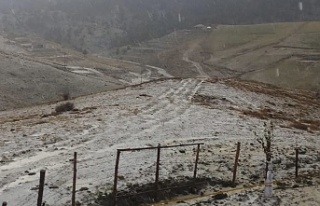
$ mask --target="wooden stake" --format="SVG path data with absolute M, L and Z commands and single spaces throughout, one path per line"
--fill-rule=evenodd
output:
M 241 145 L 239 141 L 237 144 L 237 149 L 235 159 L 233 174 L 233 178 L 232 181 L 233 185 L 235 184 L 237 171 L 239 157 L 240 151 L 240 147 Z
M 295 177 L 298 178 L 298 174 L 299 160 L 299 149 L 297 148 L 295 148 L 296 155 L 295 168 Z
M 45 180 L 45 175 L 46 171 L 45 170 L 41 170 L 40 173 L 39 189 L 38 194 L 37 206 L 42 206 L 43 195 Z
M 76 196 L 76 187 L 77 171 L 77 152 L 74 152 L 73 167 L 73 182 L 72 197 L 72 206 L 75 206 L 76 204 L 76 200 L 75 202 Z
M 113 205 L 116 206 L 117 200 L 117 185 L 118 177 L 118 173 L 120 158 L 121 151 L 119 150 L 117 150 L 117 154 L 115 166 L 114 182 L 113 195 L 114 195 L 113 198 Z
M 197 171 L 199 156 L 200 148 L 200 144 L 197 145 L 196 159 L 195 163 L 194 174 L 193 178 L 195 179 L 197 176 Z
M 158 196 L 159 182 L 159 178 L 160 162 L 160 156 L 161 146 L 160 144 L 158 145 L 157 154 L 156 170 L 155 183 L 155 196 L 154 198 L 156 202 L 158 200 Z

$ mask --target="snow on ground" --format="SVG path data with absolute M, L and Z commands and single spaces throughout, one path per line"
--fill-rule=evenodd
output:
M 71 199 L 72 173 L 72 164 L 73 152 L 78 152 L 78 176 L 77 189 L 87 186 L 88 190 L 76 192 L 78 201 L 89 193 L 94 193 L 98 190 L 111 190 L 113 183 L 113 177 L 116 149 L 162 145 L 170 145 L 183 143 L 202 142 L 206 144 L 201 148 L 199 167 L 199 175 L 231 180 L 235 145 L 239 140 L 242 145 L 238 175 L 238 182 L 242 185 L 254 184 L 263 181 L 264 155 L 252 132 L 262 133 L 264 121 L 241 112 L 243 110 L 256 110 L 267 107 L 276 110 L 285 110 L 292 116 L 298 115 L 297 111 L 287 108 L 286 104 L 302 104 L 297 100 L 290 98 L 239 89 L 224 81 L 208 81 L 204 79 L 172 79 L 152 82 L 124 89 L 79 98 L 73 101 L 78 110 L 58 115 L 52 115 L 55 105 L 41 106 L 0 113 L 0 200 L 5 200 L 11 205 L 32 205 L 36 203 L 37 191 L 33 190 L 38 184 L 39 171 L 46 168 L 46 183 L 44 199 L 49 205 L 62 205 Z M 275 179 L 285 178 L 294 173 L 293 161 L 295 144 L 299 144 L 305 152 L 301 157 L 301 173 L 319 168 L 319 132 L 293 129 L 288 126 L 290 122 L 279 119 L 275 121 L 275 158 L 279 163 L 274 165 Z M 153 181 L 156 155 L 154 151 L 145 152 L 125 153 L 121 156 L 119 185 L 120 189 L 131 183 L 147 183 Z M 186 148 L 182 153 L 179 149 L 168 149 L 162 152 L 160 179 L 182 175 L 192 176 L 193 171 L 194 152 L 192 148 Z M 304 105 L 306 119 L 308 111 L 315 118 L 319 118 L 319 107 Z M 207 102 L 200 99 L 207 98 Z
M 274 196 L 268 199 L 264 198 L 263 190 L 262 186 L 261 188 L 252 190 L 248 189 L 245 191 L 230 192 L 228 196 L 224 199 L 215 198 L 215 196 L 205 198 L 201 197 L 191 200 L 184 201 L 180 200 L 179 203 L 168 204 L 166 205 L 187 206 L 210 206 L 214 205 L 227 206 L 246 206 L 250 205 L 255 206 L 309 206 L 318 206 L 320 203 L 319 192 L 320 194 L 320 188 L 317 186 L 299 186 L 295 185 L 295 188 L 291 188 L 283 189 L 275 188 L 273 192 Z
M 165 70 L 161 68 L 149 65 L 147 65 L 145 66 L 156 70 L 158 73 L 159 74 L 163 76 L 168 78 L 172 78 L 174 76 L 171 75 Z

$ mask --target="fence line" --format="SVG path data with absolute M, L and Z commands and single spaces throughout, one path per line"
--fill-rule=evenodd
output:
M 113 205 L 116 206 L 117 202 L 118 194 L 117 183 L 118 185 L 118 176 L 120 160 L 121 152 L 130 152 L 146 150 L 156 150 L 157 152 L 156 167 L 155 175 L 154 190 L 152 191 L 147 191 L 143 193 L 154 192 L 154 200 L 156 201 L 158 200 L 159 184 L 159 178 L 161 153 L 161 149 L 173 148 L 182 147 L 196 146 L 198 147 L 196 157 L 195 164 L 194 173 L 193 177 L 196 178 L 197 172 L 197 167 L 199 159 L 200 146 L 204 144 L 202 143 L 193 143 L 191 144 L 184 144 L 165 146 L 161 146 L 160 144 L 156 147 L 147 147 L 133 148 L 119 149 L 117 150 L 117 154 L 115 166 L 114 182 L 113 195 Z M 165 189 L 169 189 L 171 188 L 167 188 Z
M 195 143 L 191 144 L 185 144 L 166 146 L 161 146 L 160 144 L 156 147 L 148 147 L 119 149 L 117 149 L 116 161 L 114 169 L 114 176 L 106 174 L 106 177 L 96 181 L 100 181 L 103 179 L 107 179 L 112 180 L 113 176 L 113 205 L 117 205 L 117 199 L 121 197 L 126 197 L 148 193 L 154 193 L 154 201 L 160 200 L 158 195 L 160 191 L 182 187 L 186 187 L 191 185 L 172 187 L 159 187 L 160 179 L 161 174 L 160 173 L 161 165 L 167 164 L 168 165 L 186 163 L 194 165 L 193 172 L 193 179 L 197 178 L 199 168 L 201 145 L 205 145 L 202 143 Z M 117 189 L 119 175 L 118 175 L 120 167 L 120 158 L 122 153 L 127 152 L 142 151 L 145 150 L 155 150 L 156 154 L 155 165 L 155 173 L 154 188 L 148 191 L 144 191 L 137 193 L 126 193 L 122 194 L 118 192 L 118 187 Z M 194 161 L 174 161 L 170 160 L 168 161 L 164 161 L 161 159 L 162 151 L 166 151 L 167 148 L 190 147 L 188 146 L 194 146 L 193 153 L 195 157 Z M 73 170 L 72 195 L 71 200 L 72 206 L 75 206 L 76 200 L 77 176 L 77 172 L 79 168 L 85 168 L 77 164 L 78 160 L 77 152 L 74 152 L 73 164 Z M 301 174 L 299 174 L 299 154 L 300 150 L 297 146 L 294 150 L 295 152 L 295 157 L 290 158 L 291 163 L 294 163 L 294 173 L 289 177 L 293 176 L 296 178 L 301 178 L 311 176 L 315 171 L 312 170 L 307 176 L 300 171 Z M 43 197 L 44 195 L 44 191 L 46 171 L 41 169 L 40 173 L 39 186 L 37 200 L 37 206 L 43 206 L 45 201 Z M 238 142 L 237 147 L 235 151 L 234 164 L 232 171 L 233 173 L 232 178 L 230 178 L 231 182 L 235 185 L 237 176 L 237 171 L 239 162 L 240 154 L 240 142 Z M 122 166 L 122 168 L 125 168 L 139 165 L 138 163 L 133 165 Z M 3 202 L 1 206 L 6 206 L 11 203 Z M 108 169 L 106 173 L 111 173 L 112 169 Z M 234 150 L 228 147 L 229 151 L 231 149 L 233 154 Z M 110 163 L 110 161 L 102 161 L 105 163 Z M 225 156 L 227 155 L 217 154 L 220 156 Z M 57 174 L 53 176 L 54 178 L 58 176 Z M 145 163 L 141 163 L 140 165 L 145 165 Z M 168 155 L 171 153 L 163 153 Z M 31 198 L 27 201 L 30 202 Z M 26 205 L 26 201 L 25 203 L 22 205 Z M 49 197 L 54 196 L 54 194 Z

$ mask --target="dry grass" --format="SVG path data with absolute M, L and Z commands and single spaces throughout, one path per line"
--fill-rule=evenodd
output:
M 61 113 L 69 111 L 72 111 L 74 108 L 74 104 L 71 102 L 65 102 L 67 103 L 63 103 L 61 104 L 56 106 L 55 108 L 55 112 L 57 113 Z
M 268 84 L 266 84 L 254 81 L 239 80 L 233 79 L 229 79 L 224 81 L 226 85 L 239 89 L 256 93 L 265 94 L 271 96 L 285 98 L 289 98 L 293 100 L 293 102 L 299 102 L 302 107 L 302 105 L 309 106 L 320 106 L 319 102 L 315 97 L 314 93 L 306 91 L 301 91 L 295 90 L 295 91 L 283 88 L 278 87 Z
M 288 126 L 286 127 L 291 128 L 295 128 L 300 130 L 311 131 L 309 132 L 316 131 L 320 131 L 320 121 L 316 120 L 306 120 L 308 119 L 297 120 L 294 116 L 287 113 L 281 111 L 277 111 L 272 109 L 266 108 L 258 110 L 241 110 L 233 108 L 233 110 L 239 111 L 240 112 L 245 115 L 253 117 L 264 120 L 268 120 L 272 119 L 281 120 L 289 122 Z
M 250 42 L 259 40 L 260 43 L 264 44 L 276 41 L 287 35 L 296 27 L 296 24 L 288 23 L 277 23 L 275 24 L 268 24 L 248 25 L 244 25 L 220 26 L 218 30 L 214 30 L 208 39 L 206 45 L 210 51 L 215 52 L 221 50 L 225 50 L 230 48 L 237 47 L 241 46 Z M 210 44 L 207 43 L 210 42 Z

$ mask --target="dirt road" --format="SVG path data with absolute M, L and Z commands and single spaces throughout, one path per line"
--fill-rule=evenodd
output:
M 196 45 L 194 44 L 193 44 L 183 53 L 183 57 L 182 60 L 186 62 L 191 63 L 196 69 L 199 74 L 198 77 L 208 77 L 210 76 L 206 74 L 203 69 L 201 65 L 200 64 L 200 63 L 190 60 L 190 56 L 194 50 L 194 49 Z

